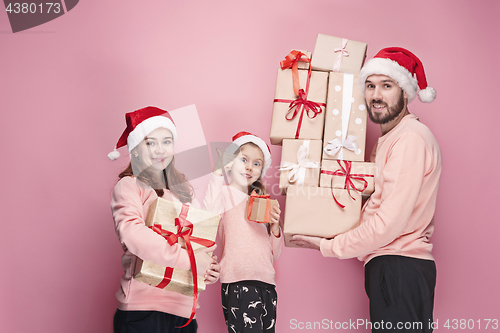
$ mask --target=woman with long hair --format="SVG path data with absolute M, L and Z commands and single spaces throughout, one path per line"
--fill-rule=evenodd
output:
M 133 279 L 133 275 L 138 258 L 161 266 L 178 268 L 189 270 L 191 266 L 187 251 L 178 244 L 171 245 L 161 236 L 145 225 L 145 219 L 150 204 L 159 197 L 189 205 L 199 208 L 199 204 L 194 198 L 194 192 L 184 175 L 175 168 L 174 147 L 177 137 L 176 127 L 169 113 L 156 107 L 147 107 L 126 114 L 127 127 L 118 141 L 114 151 L 108 155 L 111 160 L 118 158 L 119 154 L 116 149 L 126 145 L 130 154 L 131 161 L 125 170 L 119 174 L 119 180 L 113 190 L 111 205 L 116 232 L 124 252 L 121 260 L 124 271 L 121 281 L 121 286 L 116 295 L 118 302 L 118 308 L 115 314 L 113 324 L 115 333 L 137 332 L 162 333 L 176 332 L 181 333 L 193 333 L 197 331 L 197 324 L 195 318 L 187 326 L 180 328 L 188 322 L 193 307 L 193 297 L 161 289 Z M 195 255 L 197 269 L 200 275 L 205 275 L 205 282 L 209 284 L 218 281 L 220 267 L 215 258 L 209 255 L 216 247 L 215 246 L 198 251 Z

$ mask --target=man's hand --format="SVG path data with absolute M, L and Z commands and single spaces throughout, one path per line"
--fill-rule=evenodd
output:
M 318 250 L 320 250 L 320 242 L 322 238 L 320 237 L 311 236 L 299 235 L 293 235 L 291 240 L 289 241 L 293 244 L 300 247 L 304 248 L 308 248 Z

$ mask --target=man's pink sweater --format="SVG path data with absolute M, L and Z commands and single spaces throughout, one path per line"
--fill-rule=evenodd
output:
M 246 280 L 256 280 L 275 285 L 275 272 L 273 264 L 280 254 L 282 241 L 281 236 L 277 238 L 273 234 L 269 235 L 265 224 L 248 221 L 245 217 L 245 212 L 248 195 L 230 186 L 223 185 L 223 176 L 218 177 L 212 174 L 204 201 L 205 209 L 222 215 L 219 226 L 217 243 L 222 253 L 220 261 L 221 268 L 220 279 L 221 283 L 229 283 Z
M 187 318 L 190 316 L 194 298 L 177 293 L 161 289 L 133 279 L 133 274 L 138 257 L 165 267 L 177 267 L 185 269 L 190 269 L 188 253 L 177 244 L 170 246 L 166 240 L 145 225 L 145 219 L 150 204 L 158 197 L 154 190 L 131 177 L 124 177 L 118 181 L 113 190 L 111 205 L 116 232 L 121 243 L 124 252 L 121 262 L 125 272 L 121 279 L 121 287 L 116 294 L 118 301 L 118 308 L 122 310 L 153 310 L 168 313 Z M 165 189 L 163 198 L 178 201 L 169 191 Z
M 420 122 L 415 115 L 411 114 L 404 117 L 398 125 L 379 139 L 372 156 L 377 168 L 375 179 L 375 191 L 363 208 L 359 226 L 332 239 L 321 239 L 320 248 L 323 255 L 337 257 L 342 259 L 356 257 L 365 263 L 374 257 L 382 255 L 398 255 L 433 260 L 432 245 L 429 241 L 434 229 L 433 217 L 435 210 L 438 187 L 442 166 L 441 152 L 436 140 L 428 128 Z

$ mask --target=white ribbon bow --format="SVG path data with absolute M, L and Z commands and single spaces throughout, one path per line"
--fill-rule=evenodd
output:
M 297 180 L 297 185 L 301 186 L 304 184 L 306 169 L 309 168 L 320 168 L 320 162 L 314 162 L 308 159 L 308 147 L 305 145 L 301 145 L 297 153 L 297 164 L 289 162 L 283 161 L 281 162 L 280 171 L 290 170 L 288 177 L 289 183 L 295 183 Z
M 343 148 L 353 151 L 355 154 L 358 150 L 357 137 L 353 135 L 348 135 L 346 139 L 341 142 L 339 138 L 335 138 L 335 139 L 328 141 L 328 145 L 324 148 L 325 153 L 331 156 L 335 155 Z
M 340 52 L 340 53 L 335 62 L 333 67 L 332 71 L 336 72 L 340 71 L 340 68 L 342 60 L 344 56 L 348 57 L 349 55 L 349 53 L 345 48 L 347 44 L 348 40 L 349 39 L 343 38 L 342 39 L 340 47 L 335 49 L 334 51 L 335 53 Z

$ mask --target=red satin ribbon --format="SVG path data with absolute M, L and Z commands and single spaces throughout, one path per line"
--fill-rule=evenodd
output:
M 311 119 L 313 119 L 322 112 L 321 108 L 321 104 L 325 103 L 318 103 L 311 101 L 307 100 L 307 96 L 303 89 L 300 89 L 299 92 L 299 98 L 298 98 L 290 103 L 290 107 L 285 117 L 288 120 L 292 120 L 296 116 L 298 112 L 298 108 L 303 105 L 304 106 L 303 110 L 307 111 L 307 116 Z M 289 116 L 291 112 L 293 108 L 295 110 L 290 118 Z M 310 113 L 310 112 L 312 112 L 312 117 Z
M 374 177 L 374 175 L 364 174 L 351 174 L 352 162 L 343 160 L 337 160 L 338 163 L 341 169 L 335 171 L 321 170 L 321 173 L 330 175 L 335 176 L 345 176 L 346 178 L 344 187 L 347 191 L 352 199 L 357 200 L 351 195 L 350 190 L 352 189 L 356 191 L 361 193 L 367 188 L 368 184 L 367 180 L 364 179 L 364 177 Z M 331 182 L 331 189 L 332 196 L 335 201 L 342 209 L 346 207 L 343 205 L 335 198 L 333 190 L 333 176 Z M 355 185 L 352 180 L 358 180 L 363 182 L 364 184 L 362 189 L 358 189 Z M 342 166 L 341 162 L 344 162 L 345 166 L 346 167 Z
M 326 103 L 318 103 L 307 100 L 307 97 L 309 89 L 311 74 L 311 67 L 309 67 L 305 90 L 296 88 L 300 86 L 298 75 L 298 70 L 296 67 L 296 75 L 293 66 L 297 67 L 298 61 L 310 62 L 306 55 L 307 60 L 301 59 L 304 54 L 299 51 L 294 50 L 288 55 L 285 60 L 280 62 L 281 68 L 285 69 L 290 67 L 283 67 L 292 65 L 292 72 L 294 91 L 298 98 L 294 100 L 274 99 L 274 102 L 278 102 L 289 103 L 289 109 L 285 117 L 286 120 L 293 120 L 298 113 L 300 107 L 300 115 L 295 136 L 295 140 L 299 138 L 304 112 L 305 110 L 307 115 L 310 119 L 314 119 L 318 114 L 322 112 L 321 108 L 322 106 L 326 107 Z M 293 109 L 293 113 L 291 117 L 289 116 Z
M 302 61 L 310 64 L 311 60 L 307 56 L 307 55 L 297 50 L 293 50 L 286 56 L 284 60 L 280 62 L 281 69 L 285 69 L 292 68 L 293 87 L 295 95 L 299 95 L 300 84 L 299 80 L 298 69 L 298 61 Z M 301 58 L 305 56 L 305 59 Z
M 189 206 L 183 204 L 178 218 L 175 219 L 175 224 L 177 228 L 177 233 L 170 232 L 161 228 L 161 224 L 155 224 L 149 227 L 166 239 L 170 245 L 178 243 L 179 238 L 184 238 L 186 245 L 186 249 L 188 253 L 190 261 L 193 277 L 193 290 L 194 294 L 193 305 L 190 317 L 187 323 L 179 328 L 185 327 L 191 322 L 194 317 L 196 310 L 198 294 L 197 271 L 194 253 L 191 242 L 197 243 L 206 247 L 212 247 L 215 243 L 213 241 L 193 236 L 192 237 L 193 228 L 193 224 L 187 220 L 187 215 L 189 210 Z M 162 289 L 170 283 L 173 272 L 173 268 L 167 267 L 163 279 L 157 286 Z M 184 227 L 188 228 L 183 231 Z
M 257 195 L 255 189 L 251 194 L 249 199 L 247 217 L 248 220 L 253 222 L 262 223 L 269 223 L 270 221 L 270 217 L 271 207 L 270 203 L 271 203 L 270 199 L 270 195 Z M 266 199 L 266 208 L 265 213 L 264 222 L 257 221 L 253 220 L 250 219 L 251 213 L 253 206 L 254 200 L 257 198 Z

